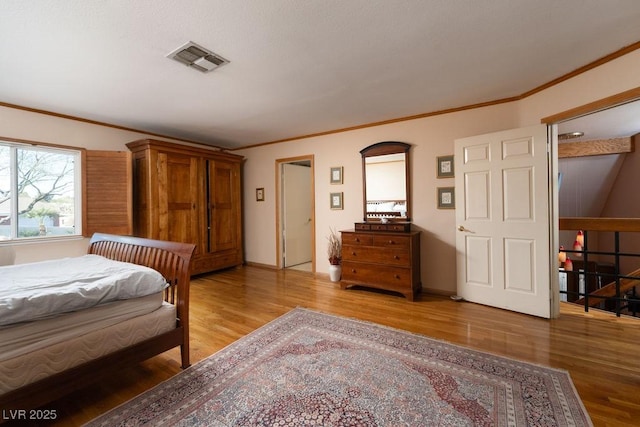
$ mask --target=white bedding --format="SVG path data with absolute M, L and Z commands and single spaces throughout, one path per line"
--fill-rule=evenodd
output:
M 176 313 L 175 306 L 164 302 L 161 307 L 148 314 L 130 319 L 105 328 L 100 328 L 80 336 L 9 359 L 0 361 L 0 395 L 12 390 L 97 358 L 140 342 L 165 332 L 170 331 L 176 327 Z
M 39 321 L 21 323 L 0 328 L 0 362 L 9 359 L 86 334 L 91 331 L 102 329 L 135 317 L 147 314 L 159 308 L 163 303 L 163 292 L 142 297 L 111 302 L 87 309 L 59 315 Z
M 41 319 L 59 314 L 83 309 L 112 301 L 140 297 L 159 292 L 168 286 L 160 273 L 150 268 L 134 264 L 111 260 L 97 255 L 85 255 L 78 257 L 0 267 L 0 326 Z

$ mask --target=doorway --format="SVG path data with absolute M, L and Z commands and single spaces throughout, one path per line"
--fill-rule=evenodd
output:
M 561 178 L 558 195 L 559 219 L 576 218 L 640 218 L 640 204 L 634 195 L 634 184 L 639 180 L 637 172 L 640 159 L 634 149 L 634 141 L 640 134 L 640 101 L 636 98 L 640 91 L 636 90 L 629 99 L 619 95 L 612 99 L 612 105 L 604 100 L 594 104 L 596 108 L 582 111 L 578 117 L 569 116 L 558 119 L 559 138 L 558 171 Z M 560 300 L 581 303 L 585 300 L 578 294 L 598 292 L 614 279 L 606 276 L 619 267 L 621 275 L 637 269 L 637 258 L 621 256 L 618 263 L 614 255 L 604 255 L 614 251 L 613 234 L 594 231 L 589 233 L 589 258 L 586 264 L 592 275 L 579 274 L 575 276 L 560 271 Z M 621 234 L 619 252 L 624 253 L 640 253 L 640 237 L 637 233 L 629 232 Z M 576 236 L 576 230 L 559 230 L 559 248 L 572 249 Z M 578 254 L 568 253 L 569 259 L 573 261 L 573 271 L 585 271 L 585 259 Z M 615 303 L 604 303 L 595 307 L 610 311 L 616 311 Z
M 276 160 L 277 236 L 277 260 L 279 269 L 293 269 L 311 272 L 315 272 L 315 245 L 314 168 L 313 155 Z
M 640 97 L 640 87 L 632 90 L 616 95 L 551 116 L 542 119 L 541 122 L 551 130 L 547 139 L 548 143 L 548 170 L 546 175 L 549 193 L 547 194 L 550 205 L 549 213 L 551 216 L 548 223 L 550 241 L 548 246 L 549 250 L 549 256 L 539 256 L 540 259 L 548 259 L 549 274 L 543 274 L 549 277 L 549 289 L 544 289 L 551 292 L 549 300 L 551 305 L 548 315 L 544 312 L 541 317 L 557 317 L 559 313 L 559 275 L 551 273 L 557 268 L 557 249 L 559 245 L 558 214 L 558 178 L 557 174 L 558 168 L 558 140 L 557 135 L 559 127 L 570 120 L 585 116 L 625 104 L 629 105 Z M 457 247 L 466 247 L 471 244 L 475 244 L 480 253 L 486 254 L 483 265 L 477 258 L 474 265 L 463 262 L 458 262 L 458 282 L 464 281 L 468 277 L 479 279 L 490 277 L 494 267 L 489 261 L 497 257 L 491 257 L 489 240 L 482 242 L 481 236 L 474 234 L 475 230 L 471 229 L 461 222 L 463 218 L 457 218 L 458 230 L 466 236 L 464 240 L 456 238 Z M 456 203 L 459 207 L 460 212 L 464 211 L 463 203 L 470 200 L 480 207 L 484 206 L 478 198 L 465 198 L 462 189 L 464 182 L 456 176 L 456 188 L 462 190 L 456 192 Z M 528 257 L 528 249 L 525 241 L 521 239 L 517 241 L 519 251 L 513 251 L 509 255 L 513 253 L 520 254 L 520 259 Z M 460 162 L 462 158 L 469 159 L 475 159 L 475 157 L 463 156 L 456 146 L 456 171 L 461 169 Z M 498 274 L 505 276 L 507 272 L 504 268 L 506 261 L 497 268 Z M 522 268 L 518 268 L 514 277 L 518 278 L 518 282 L 527 283 L 520 277 Z M 485 186 L 481 185 L 481 174 L 478 174 L 476 181 L 478 189 L 482 190 Z M 517 292 L 534 293 L 533 288 L 528 289 L 516 289 Z M 526 184 L 526 174 L 522 174 L 521 183 Z M 467 289 L 459 283 L 458 291 Z M 502 174 L 498 182 L 503 182 L 505 174 Z M 479 283 L 473 285 L 482 286 L 481 280 L 475 280 Z M 478 155 L 482 154 L 484 150 L 476 150 Z M 517 154 L 525 153 L 527 150 L 520 150 Z M 517 309 L 514 311 L 527 312 L 526 310 Z M 537 305 L 543 307 L 543 300 Z M 530 239 L 532 243 L 540 239 Z M 537 187 L 546 187 L 543 183 Z M 488 211 L 490 205 L 485 203 Z M 514 309 L 509 306 L 502 308 Z M 504 216 L 504 210 L 499 214 Z M 537 196 L 533 199 L 541 200 Z M 490 281 L 486 280 L 488 287 Z M 483 292 L 480 297 L 485 297 Z M 507 259 L 503 255 L 502 260 Z M 471 295 L 471 301 L 475 297 Z M 513 178 L 518 178 L 515 174 Z M 529 269 L 532 273 L 534 270 Z

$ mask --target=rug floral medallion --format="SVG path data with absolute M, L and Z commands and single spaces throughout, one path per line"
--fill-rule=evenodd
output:
M 143 425 L 223 426 L 581 426 L 592 425 L 567 372 L 495 356 L 379 325 L 298 308 L 273 321 L 172 378 L 91 422 L 90 426 Z

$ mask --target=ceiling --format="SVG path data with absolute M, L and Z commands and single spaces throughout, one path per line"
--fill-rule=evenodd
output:
M 156 134 L 230 148 L 237 148 L 518 96 L 640 40 L 640 1 L 636 0 L 392 0 L 57 0 L 1 0 L 0 5 L 0 102 L 117 125 Z M 205 74 L 169 59 L 165 56 L 190 40 L 229 60 L 230 64 Z

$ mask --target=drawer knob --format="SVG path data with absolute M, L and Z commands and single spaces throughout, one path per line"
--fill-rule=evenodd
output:
M 397 255 L 394 255 L 394 259 L 398 260 L 401 258 Z
M 393 240 L 389 240 L 388 244 L 389 243 L 390 244 L 394 244 L 394 241 Z
M 400 279 L 400 276 L 396 274 L 395 276 L 394 274 L 395 279 Z
M 355 238 L 356 243 L 357 242 L 360 242 L 360 239 L 359 238 Z
M 356 273 L 356 270 L 354 269 L 351 270 L 352 273 Z
M 352 253 L 353 256 L 356 256 L 356 252 L 354 250 Z

